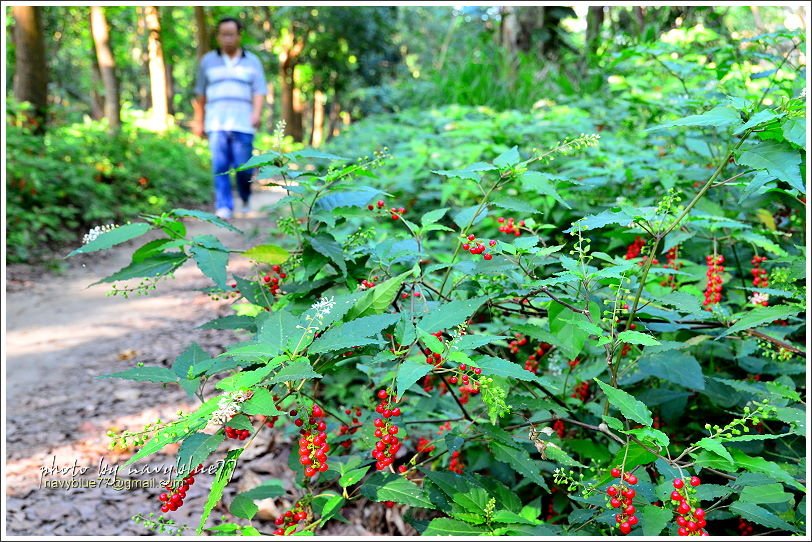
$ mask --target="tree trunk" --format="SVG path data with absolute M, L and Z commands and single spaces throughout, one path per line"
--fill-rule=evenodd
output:
M 145 21 L 149 33 L 148 45 L 150 84 L 152 103 L 152 116 L 157 128 L 166 127 L 168 118 L 167 85 L 166 69 L 161 39 L 160 19 L 157 6 L 145 6 Z
M 91 27 L 100 74 L 104 87 L 104 115 L 107 120 L 111 132 L 117 132 L 120 127 L 120 110 L 119 85 L 115 71 L 115 62 L 109 40 L 109 28 L 103 6 L 91 6 Z
M 303 141 L 302 108 L 298 90 L 295 85 L 295 67 L 304 46 L 304 40 L 296 40 L 292 31 L 285 34 L 281 52 L 279 56 L 279 74 L 281 90 L 281 101 L 282 117 L 285 122 L 285 135 L 291 135 L 294 140 L 299 142 Z
M 175 55 L 173 50 L 164 49 L 164 59 L 166 75 L 166 85 L 167 107 L 168 115 L 174 117 L 175 111 L 174 107 L 175 83 L 173 72 L 173 62 Z M 164 41 L 167 41 L 167 36 L 173 36 L 174 26 L 173 6 L 165 6 L 161 8 L 162 12 L 161 19 L 162 25 L 161 34 Z M 174 40 L 169 42 L 174 44 Z
M 340 118 L 341 109 L 337 94 L 334 93 L 333 100 L 330 107 L 328 129 L 327 139 L 328 141 L 339 134 L 338 125 Z
M 197 56 L 198 60 L 210 50 L 210 44 L 209 39 L 207 18 L 205 8 L 204 6 L 194 6 L 195 22 L 196 22 Z
M 95 43 L 91 43 L 91 53 L 93 60 L 91 64 L 93 75 L 93 84 L 90 97 L 91 101 L 90 105 L 91 109 L 91 118 L 98 120 L 104 118 L 104 100 L 103 95 L 98 90 L 103 87 L 103 83 L 98 63 L 95 47 Z
M 585 52 L 588 59 L 594 56 L 599 46 L 601 30 L 604 20 L 604 7 L 600 6 L 591 6 L 588 8 L 587 19 L 586 42 L 586 48 Z
M 33 6 L 15 6 L 13 8 L 14 19 L 15 67 L 13 91 L 17 100 L 32 103 L 33 110 L 29 117 L 34 132 L 40 134 L 45 132 L 47 113 L 47 90 L 48 78 L 42 22 L 41 8 Z
M 324 117 L 324 113 L 326 98 L 325 94 L 321 90 L 316 90 L 314 96 L 312 114 L 312 125 L 310 143 L 311 147 L 319 147 L 323 140 Z

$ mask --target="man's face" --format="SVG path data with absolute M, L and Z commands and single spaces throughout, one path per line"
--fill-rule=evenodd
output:
M 240 45 L 240 33 L 236 23 L 228 21 L 219 25 L 217 32 L 216 39 L 219 46 L 227 53 L 233 53 Z

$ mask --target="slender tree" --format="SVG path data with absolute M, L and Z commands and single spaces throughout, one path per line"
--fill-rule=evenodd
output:
M 91 30 L 94 42 L 99 71 L 104 87 L 104 115 L 108 122 L 111 131 L 118 131 L 120 127 L 120 110 L 119 87 L 114 56 L 110 46 L 109 27 L 105 13 L 104 8 L 100 6 L 92 6 L 90 10 Z
M 150 92 L 152 100 L 152 115 L 157 127 L 166 127 L 168 118 L 167 83 L 167 75 L 161 38 L 161 29 L 159 11 L 157 6 L 145 6 L 145 21 L 148 32 L 148 58 L 150 81 Z
M 33 107 L 30 116 L 32 126 L 35 133 L 44 133 L 46 124 L 47 106 L 47 94 L 48 74 L 45 53 L 45 45 L 42 28 L 42 16 L 40 7 L 30 6 L 13 6 L 14 23 L 15 63 L 15 73 L 13 85 L 14 94 L 17 100 L 29 102 Z
M 209 33 L 206 10 L 204 6 L 194 6 L 194 11 L 196 27 L 196 44 L 197 58 L 200 59 L 204 54 L 210 50 Z

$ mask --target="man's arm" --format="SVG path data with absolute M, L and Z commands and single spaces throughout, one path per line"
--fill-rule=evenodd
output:
M 194 134 L 200 137 L 204 135 L 204 123 L 206 99 L 206 96 L 196 96 L 192 101 L 194 116 L 192 126 L 192 130 Z
M 259 128 L 261 121 L 261 114 L 264 103 L 265 96 L 261 94 L 254 94 L 253 97 L 252 125 L 255 129 Z

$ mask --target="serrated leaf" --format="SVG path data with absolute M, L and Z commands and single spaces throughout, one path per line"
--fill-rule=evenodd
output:
M 268 244 L 261 245 L 257 245 L 243 252 L 243 256 L 257 262 L 272 265 L 281 264 L 288 260 L 290 253 L 285 249 L 276 245 Z
M 160 253 L 153 256 L 137 262 L 133 262 L 116 272 L 92 284 L 93 285 L 127 280 L 135 278 L 151 278 L 169 274 L 181 266 L 188 259 L 185 253 Z
M 258 507 L 253 500 L 247 497 L 243 494 L 238 494 L 233 499 L 229 507 L 229 512 L 234 516 L 249 520 L 253 518 L 258 511 Z
M 433 170 L 432 173 L 451 178 L 455 178 L 468 179 L 478 181 L 481 179 L 481 172 L 494 170 L 498 168 L 493 165 L 482 162 L 478 162 L 460 170 Z
M 644 506 L 640 512 L 640 522 L 644 536 L 659 536 L 673 518 L 673 512 L 667 508 L 654 506 Z
M 96 378 L 118 378 L 144 382 L 164 383 L 171 382 L 177 382 L 179 378 L 177 374 L 168 368 L 160 366 L 141 366 L 114 373 L 100 375 Z
M 639 360 L 637 369 L 641 375 L 654 376 L 687 388 L 700 391 L 705 389 L 705 381 L 700 364 L 693 356 L 684 352 L 667 351 L 643 355 Z
M 504 377 L 527 381 L 534 381 L 538 379 L 535 374 L 526 370 L 523 366 L 504 359 L 491 356 L 476 356 L 473 360 L 482 370 L 483 375 Z
M 253 396 L 242 404 L 242 412 L 251 415 L 258 415 L 273 416 L 281 414 L 277 408 L 271 392 L 264 388 L 258 388 L 253 390 Z
M 797 532 L 797 529 L 771 512 L 753 503 L 749 503 L 738 501 L 730 505 L 729 510 L 733 513 L 749 521 L 751 521 L 772 529 L 780 529 L 792 532 Z
M 491 441 L 488 444 L 496 460 L 505 463 L 522 476 L 535 483 L 545 490 L 549 490 L 545 480 L 539 473 L 536 464 L 525 450 L 506 445 L 498 441 Z
M 222 228 L 230 230 L 237 233 L 242 233 L 240 230 L 228 222 L 220 218 L 213 214 L 198 210 L 182 209 L 174 209 L 170 213 L 178 217 L 191 217 L 202 221 L 207 222 Z
M 766 171 L 780 180 L 785 181 L 800 192 L 805 194 L 805 186 L 800 172 L 801 156 L 798 150 L 793 148 L 784 142 L 772 141 L 760 142 L 755 146 L 743 151 L 736 161 L 738 164 Z
M 414 273 L 410 270 L 387 280 L 366 291 L 356 302 L 354 306 L 348 312 L 348 318 L 353 319 L 370 314 L 379 314 L 385 311 L 392 303 L 395 299 L 404 281 Z
M 806 149 L 806 132 L 807 132 L 805 119 L 799 118 L 790 118 L 785 121 L 782 126 L 782 134 L 786 140 L 802 148 Z
M 488 296 L 482 296 L 469 299 L 461 300 L 455 300 L 435 307 L 426 316 L 422 317 L 418 323 L 418 327 L 429 333 L 445 330 L 450 330 L 456 326 L 468 320 L 473 313 L 484 303 L 488 300 Z
M 679 119 L 661 124 L 647 129 L 647 131 L 653 131 L 665 128 L 683 126 L 708 126 L 721 127 L 742 124 L 741 118 L 738 112 L 734 109 L 726 105 L 719 105 L 704 113 L 696 115 L 692 115 Z
M 308 350 L 312 354 L 346 349 L 356 346 L 381 343 L 379 339 L 372 337 L 399 320 L 400 314 L 376 314 L 355 319 L 330 329 L 312 343 Z
M 407 390 L 413 386 L 419 379 L 423 377 L 431 371 L 433 367 L 424 361 L 408 359 L 399 365 L 396 379 L 397 391 L 397 397 L 403 397 Z
M 528 171 L 522 175 L 520 180 L 523 188 L 540 194 L 553 197 L 559 203 L 570 210 L 572 208 L 557 191 L 553 181 L 557 178 L 552 175 L 535 171 Z
M 518 149 L 518 146 L 513 146 L 513 147 L 499 155 L 493 160 L 493 164 L 501 168 L 511 167 L 519 163 L 521 160 Z
M 734 316 L 735 324 L 730 327 L 718 336 L 717 340 L 728 335 L 778 320 L 795 316 L 802 310 L 797 307 L 785 305 L 775 305 L 777 306 L 757 307 L 745 313 L 740 313 Z
M 633 435 L 641 441 L 645 443 L 651 442 L 660 447 L 667 447 L 670 443 L 669 437 L 663 432 L 657 429 L 646 427 L 644 428 L 622 431 L 627 434 Z
M 474 525 L 461 521 L 449 518 L 436 518 L 431 521 L 426 529 L 422 532 L 422 536 L 478 536 L 487 533 L 487 528 Z
M 792 495 L 785 492 L 782 484 L 774 483 L 776 484 L 751 485 L 745 486 L 740 493 L 739 502 L 745 503 L 764 504 L 776 504 L 788 502 L 793 500 Z
M 299 358 L 282 368 L 269 382 L 273 384 L 277 383 L 301 380 L 313 378 L 322 378 L 322 375 L 314 371 L 309 361 L 305 358 Z
M 630 330 L 629 330 L 618 333 L 618 340 L 627 343 L 646 346 L 653 346 L 660 345 L 660 342 L 650 335 L 641 332 Z
M 361 480 L 371 467 L 366 466 L 360 468 L 352 469 L 346 472 L 340 477 L 339 482 L 339 486 L 343 488 L 348 487 L 356 483 Z
M 219 240 L 213 236 L 201 236 L 207 237 L 209 241 L 215 241 L 222 248 L 209 248 L 197 245 L 192 245 L 190 251 L 199 269 L 215 283 L 220 289 L 229 290 L 227 283 L 227 267 L 229 256 L 226 248 L 220 244 Z M 199 242 L 200 238 L 194 239 Z
M 453 218 L 454 223 L 462 230 L 483 220 L 488 214 L 488 210 L 486 206 L 481 207 L 478 205 L 465 208 L 459 211 Z
M 217 433 L 209 434 L 199 432 L 189 435 L 182 443 L 178 451 L 176 462 L 179 476 L 185 476 L 198 465 L 203 463 L 217 448 L 222 441 L 226 438 L 223 433 L 218 431 Z
M 197 536 L 201 534 L 206 521 L 211 512 L 222 497 L 223 491 L 227 484 L 228 484 L 235 469 L 237 460 L 243 451 L 243 447 L 229 451 L 219 468 L 215 476 L 196 531 Z
M 217 389 L 221 389 L 225 391 L 235 391 L 249 388 L 265 380 L 276 367 L 281 363 L 284 358 L 280 357 L 273 360 L 264 366 L 252 371 L 240 371 L 219 381 L 215 386 Z
M 243 495 L 253 500 L 261 500 L 269 498 L 275 498 L 284 495 L 286 492 L 283 481 L 276 479 L 272 479 L 268 480 L 264 480 L 262 484 L 239 494 Z
M 424 490 L 412 482 L 403 477 L 390 473 L 381 473 L 379 472 L 372 475 L 361 487 L 361 494 L 374 501 L 379 502 L 387 500 L 416 507 L 433 509 L 435 507 L 425 494 Z
M 610 404 L 619 409 L 622 415 L 628 419 L 644 425 L 649 428 L 652 425 L 653 421 L 650 411 L 645 404 L 638 400 L 628 393 L 604 383 L 598 379 L 594 379 L 605 394 Z
M 84 254 L 106 249 L 136 238 L 148 232 L 152 229 L 151 224 L 141 222 L 137 223 L 127 224 L 117 227 L 110 231 L 98 235 L 95 239 L 80 247 L 70 252 L 66 257 L 71 257 L 78 254 Z
M 706 437 L 695 443 L 699 447 L 712 452 L 726 459 L 732 463 L 734 463 L 734 460 L 730 453 L 719 441 Z
M 193 343 L 173 361 L 172 370 L 176 375 L 183 379 L 188 378 L 189 373 L 189 369 L 202 362 L 211 358 L 197 343 Z
M 347 269 L 342 246 L 329 234 L 323 233 L 317 236 L 309 238 L 311 245 L 315 251 L 330 259 L 339 269 L 344 276 L 346 277 Z
M 424 214 L 421 218 L 421 225 L 425 227 L 430 224 L 437 222 L 444 216 L 449 209 L 447 208 L 441 208 L 432 210 Z

